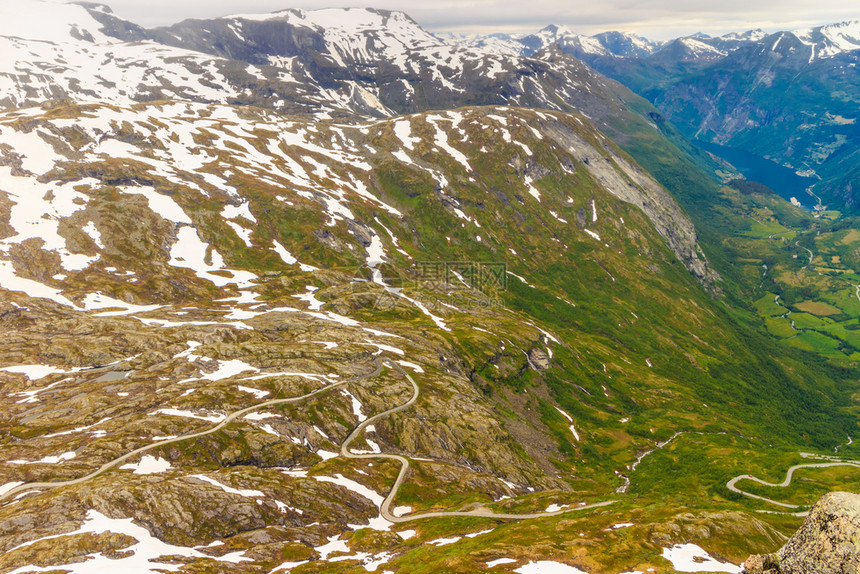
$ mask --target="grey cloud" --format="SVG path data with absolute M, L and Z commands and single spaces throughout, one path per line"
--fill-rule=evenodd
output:
M 371 7 L 405 11 L 425 28 L 432 31 L 481 32 L 533 32 L 549 24 L 563 24 L 578 32 L 590 34 L 614 29 L 634 32 L 653 39 L 665 39 L 698 31 L 714 34 L 758 28 L 769 30 L 787 29 L 860 18 L 860 7 L 847 8 L 843 0 L 818 0 L 814 5 L 805 0 L 762 0 L 752 3 L 747 0 L 708 0 L 691 6 L 689 0 L 605 0 L 601 2 L 558 0 L 464 0 L 442 0 L 432 3 L 414 0 L 308 0 L 292 2 L 280 0 L 141 0 L 115 0 L 107 2 L 117 15 L 144 26 L 168 25 L 186 18 L 209 18 L 238 13 L 266 13 L 288 8 L 314 9 L 332 7 Z

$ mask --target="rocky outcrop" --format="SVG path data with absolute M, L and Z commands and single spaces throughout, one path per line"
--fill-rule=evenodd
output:
M 554 122 L 542 128 L 560 145 L 574 150 L 594 179 L 616 198 L 636 206 L 642 210 L 677 258 L 704 287 L 713 293 L 719 288 L 714 285 L 721 277 L 711 266 L 699 244 L 695 228 L 689 217 L 668 191 L 637 165 L 627 159 L 605 140 L 600 149 L 574 131 L 571 127 L 560 122 Z
M 860 572 L 860 494 L 836 492 L 824 495 L 813 508 L 801 527 L 780 550 L 771 554 L 750 556 L 744 564 L 744 573 L 751 574 L 851 574 Z

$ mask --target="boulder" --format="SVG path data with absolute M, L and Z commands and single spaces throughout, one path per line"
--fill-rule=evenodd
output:
M 800 528 L 779 551 L 771 554 L 750 556 L 744 564 L 744 574 L 860 574 L 860 494 L 841 492 L 833 492 L 825 495 L 817 502 Z
M 547 370 L 550 366 L 550 358 L 548 354 L 541 349 L 534 347 L 528 352 L 529 362 L 538 370 Z

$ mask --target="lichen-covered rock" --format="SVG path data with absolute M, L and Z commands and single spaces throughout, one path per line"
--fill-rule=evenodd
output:
M 778 552 L 770 554 L 750 556 L 744 564 L 744 572 L 748 574 L 852 574 L 860 572 L 860 494 L 835 492 L 824 495 L 813 508 L 801 527 Z
M 539 348 L 533 348 L 529 351 L 528 355 L 530 362 L 539 370 L 547 370 L 550 366 L 550 357 L 546 352 Z

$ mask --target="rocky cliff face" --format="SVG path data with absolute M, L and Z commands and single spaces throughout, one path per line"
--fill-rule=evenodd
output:
M 846 492 L 834 492 L 826 495 L 815 505 L 799 530 L 779 551 L 771 554 L 751 556 L 744 564 L 744 572 L 748 574 L 839 574 L 860 572 L 860 495 Z
M 703 286 L 713 292 L 716 288 L 714 284 L 720 277 L 710 266 L 698 243 L 695 226 L 668 192 L 638 166 L 623 156 L 604 140 L 601 152 L 560 122 L 555 122 L 548 134 L 559 144 L 582 154 L 583 163 L 590 175 L 600 182 L 608 192 L 618 199 L 641 208 L 675 255 Z

